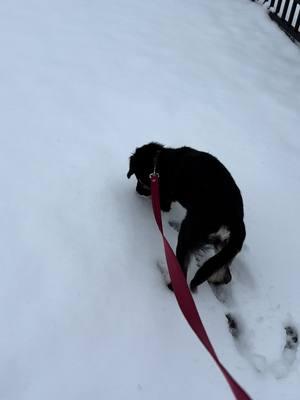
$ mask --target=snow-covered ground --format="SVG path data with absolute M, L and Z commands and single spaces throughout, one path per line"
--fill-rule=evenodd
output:
M 0 2 L 0 175 L 1 189 L 0 208 L 1 230 L 0 316 L 1 320 L 0 351 L 0 400 L 81 399 L 233 399 L 232 394 L 223 377 L 185 322 L 156 265 L 163 256 L 160 239 L 152 217 L 150 202 L 135 196 L 134 182 L 126 179 L 129 154 L 139 145 L 155 140 L 170 146 L 188 145 L 213 153 L 229 168 L 242 190 L 245 203 L 247 234 L 246 245 L 232 267 L 233 282 L 216 296 L 205 283 L 194 297 L 220 359 L 254 399 L 298 400 L 300 396 L 300 371 L 297 344 L 287 345 L 285 326 L 300 330 L 299 259 L 300 217 L 300 133 L 300 52 L 267 16 L 261 7 L 246 0 L 126 0 L 95 1 L 45 0 L 12 1 L 4 0 Z M 231 313 L 241 328 L 239 337 L 235 339 L 229 334 L 225 313 Z M 166 223 L 176 217 L 176 208 L 170 215 L 164 215 L 167 234 L 174 246 L 177 234 Z

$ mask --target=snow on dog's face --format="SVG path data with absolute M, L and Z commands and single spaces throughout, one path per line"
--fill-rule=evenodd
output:
M 148 144 L 136 149 L 135 153 L 130 157 L 129 162 L 129 170 L 127 174 L 128 179 L 134 174 L 137 179 L 137 183 L 136 190 L 138 194 L 145 196 L 151 196 L 150 179 L 149 175 L 153 172 L 154 166 L 154 160 L 156 153 L 164 147 L 160 144 L 156 143 L 150 143 Z

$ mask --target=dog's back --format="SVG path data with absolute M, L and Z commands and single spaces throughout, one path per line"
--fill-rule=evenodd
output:
M 182 204 L 188 211 L 196 215 L 200 213 L 203 219 L 203 213 L 209 214 L 209 218 L 223 219 L 224 225 L 233 219 L 242 220 L 244 215 L 242 197 L 239 189 L 230 173 L 222 163 L 215 157 L 208 153 L 195 150 L 188 147 L 183 147 L 175 150 L 176 154 L 173 158 L 173 166 L 170 178 L 172 180 L 177 180 L 174 183 L 176 200 Z

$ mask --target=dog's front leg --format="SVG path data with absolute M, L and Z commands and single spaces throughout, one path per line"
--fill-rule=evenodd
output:
M 176 250 L 176 256 L 182 270 L 185 280 L 187 277 L 187 272 L 190 259 L 190 254 L 191 254 L 189 245 L 188 236 L 188 225 L 184 220 L 181 225 L 180 231 L 179 232 L 177 245 Z M 167 286 L 171 290 L 173 290 L 172 285 L 170 282 Z
M 172 201 L 166 196 L 162 190 L 161 189 L 160 196 L 160 202 L 161 210 L 165 212 L 169 212 L 171 208 L 171 205 Z
M 170 202 L 163 200 L 162 200 L 160 204 L 161 206 L 161 210 L 164 212 L 169 212 L 171 209 L 171 200 Z
M 190 226 L 189 222 L 186 217 L 182 223 L 180 228 L 176 250 L 176 256 L 178 260 L 185 278 L 187 278 L 187 272 L 190 259 L 191 249 Z

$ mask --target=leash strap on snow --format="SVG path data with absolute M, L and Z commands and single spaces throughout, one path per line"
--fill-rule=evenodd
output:
M 230 387 L 234 395 L 237 400 L 252 400 L 249 396 L 239 384 L 234 379 L 220 362 L 210 341 L 200 317 L 184 276 L 178 261 L 169 243 L 164 235 L 161 214 L 158 175 L 156 172 L 150 175 L 153 213 L 157 224 L 162 236 L 166 259 L 174 293 L 176 297 L 179 306 L 188 323 L 196 335 L 210 354 L 222 372 Z

